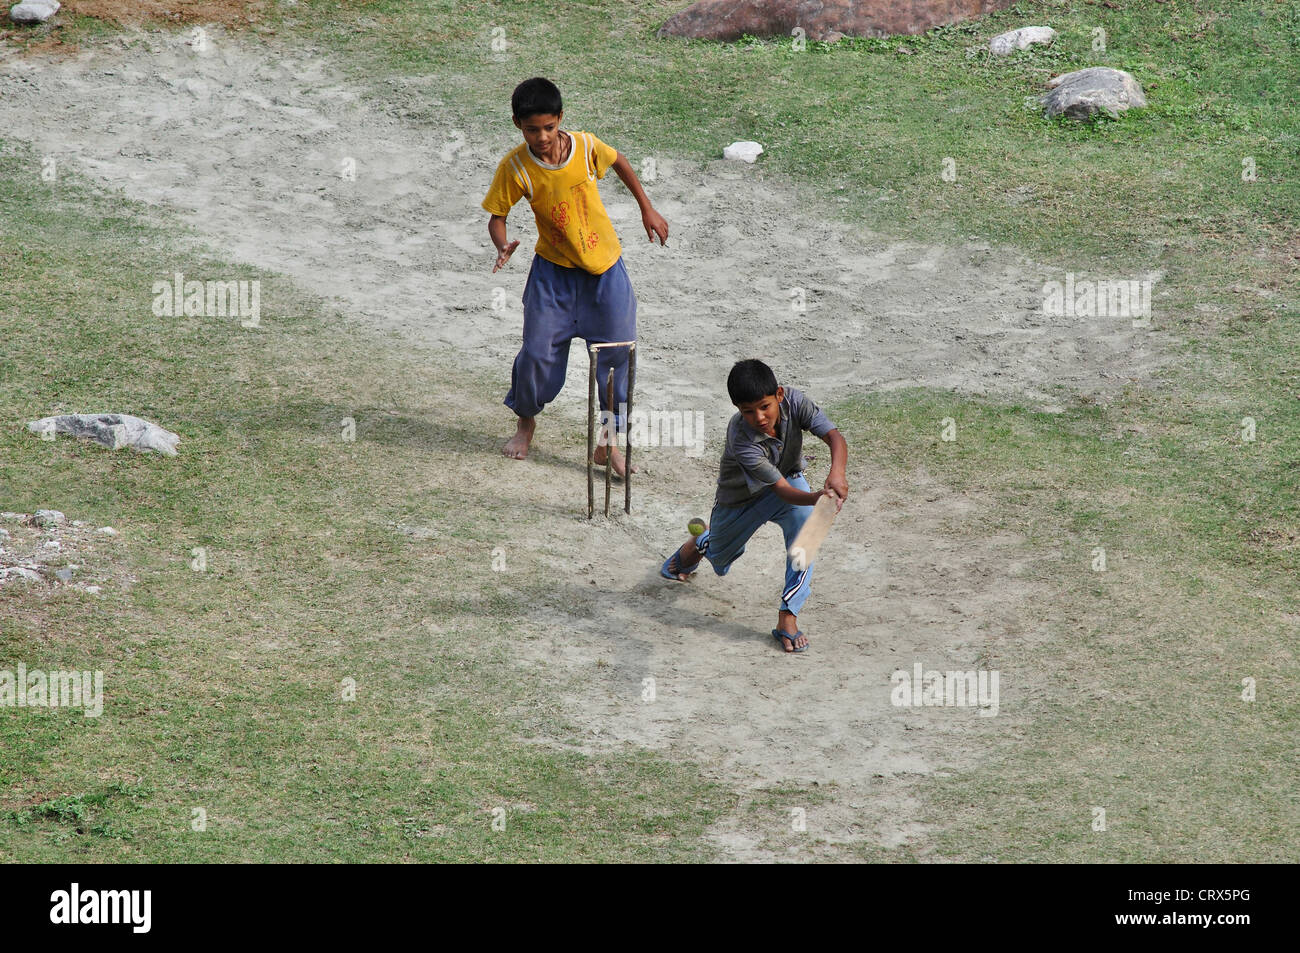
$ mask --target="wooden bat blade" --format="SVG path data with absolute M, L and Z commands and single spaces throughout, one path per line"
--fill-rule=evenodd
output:
M 800 531 L 789 550 L 789 556 L 796 570 L 803 571 L 811 564 L 834 522 L 838 511 L 835 499 L 830 496 L 822 496 L 815 505 L 813 512 Z

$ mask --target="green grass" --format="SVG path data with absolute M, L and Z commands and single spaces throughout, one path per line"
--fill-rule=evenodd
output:
M 591 128 L 631 157 L 712 158 L 731 140 L 755 137 L 768 148 L 755 174 L 781 176 L 823 211 L 895 237 L 1003 242 L 1059 268 L 1126 276 L 1161 270 L 1154 324 L 1177 335 L 1163 380 L 1102 401 L 1076 400 L 1060 414 L 925 391 L 863 396 L 831 410 L 859 452 L 903 482 L 916 465 L 984 505 L 952 534 L 1021 533 L 1037 556 L 1029 570 L 1051 596 L 1030 608 L 1031 643 L 988 645 L 988 659 L 1024 688 L 1005 738 L 975 771 L 918 782 L 931 841 L 899 850 L 822 847 L 823 855 L 891 859 L 1192 862 L 1296 859 L 1295 662 L 1300 373 L 1295 372 L 1300 3 L 1129 0 L 1117 6 L 1041 1 L 919 37 L 851 41 L 794 52 L 787 40 L 717 44 L 654 39 L 654 30 L 685 3 L 596 1 L 567 6 L 559 22 L 550 4 L 316 0 L 281 10 L 281 38 L 327 44 L 354 71 L 438 76 L 439 106 L 407 103 L 409 123 L 449 113 L 469 141 L 509 140 L 508 93 L 522 77 L 547 74 L 565 90 L 569 126 Z M 441 578 L 436 544 L 403 540 L 380 526 L 395 519 L 435 523 L 441 534 L 490 550 L 494 532 L 419 477 L 418 455 L 488 453 L 474 405 L 429 425 L 430 409 L 394 394 L 434 394 L 434 382 L 375 342 L 359 339 L 267 275 L 281 305 L 260 337 L 207 323 L 141 320 L 148 282 L 181 266 L 156 229 L 88 191 L 33 188 L 32 159 L 18 153 L 0 167 L 0 236 L 0 243 L 1 401 L 0 478 L 9 506 L 60 505 L 102 521 L 127 503 L 138 583 L 129 598 L 23 600 L 6 591 L 0 650 L 52 668 L 101 661 L 117 691 L 115 721 L 53 711 L 0 718 L 6 859 L 686 859 L 709 821 L 733 811 L 756 830 L 791 803 L 821 804 L 826 792 L 779 788 L 738 799 L 685 765 L 642 754 L 593 758 L 521 745 L 521 724 L 564 735 L 558 706 L 506 665 L 500 648 L 533 589 L 494 589 L 484 560 L 465 578 Z M 61 441 L 35 455 L 19 418 L 83 404 L 89 397 L 182 426 L 191 440 L 175 462 L 104 453 Z M 1047 121 L 1025 104 L 1049 74 L 1095 64 L 1129 69 L 1146 88 L 1151 106 L 1112 122 Z M 1035 22 L 1058 29 L 1058 43 L 998 61 L 977 52 L 991 34 Z M 244 272 L 194 255 L 181 270 L 239 277 Z M 491 807 L 513 804 L 508 837 L 490 832 Z M 358 442 L 341 446 L 335 428 L 347 414 L 359 419 Z M 191 808 L 206 805 L 215 837 L 189 830 Z M 187 569 L 191 546 L 211 549 L 208 575 Z M 763 845 L 783 856 L 797 840 L 774 831 Z M 345 674 L 362 686 L 356 703 L 337 700 Z M 431 651 L 423 620 L 440 619 L 439 652 Z M 496 26 L 511 46 L 495 59 L 489 44 Z M 349 503 L 364 488 L 377 501 L 374 513 Z M 1258 699 L 1242 701 L 1242 678 L 1256 679 Z M 1108 831 L 1093 831 L 1093 808 L 1106 808 Z M 939 438 L 945 417 L 957 421 L 957 440 Z M 1242 181 L 1243 158 L 1254 158 L 1257 181 Z M 944 157 L 955 160 L 956 182 L 941 180 Z M 1241 439 L 1244 417 L 1256 420 L 1256 440 Z M 1105 52 L 1091 49 L 1095 27 L 1107 33 Z M 357 380 L 350 366 L 384 368 Z
M 1300 606 L 1294 589 L 1299 532 L 1293 478 L 1300 432 L 1294 416 L 1270 415 L 1270 437 L 1244 444 L 1233 416 L 1168 394 L 1134 390 L 1106 408 L 1078 406 L 1059 414 L 961 401 L 921 391 L 869 398 L 835 408 L 837 424 L 864 435 L 873 459 L 902 482 L 917 466 L 990 504 L 954 532 L 966 535 L 1017 532 L 1039 556 L 1030 572 L 1048 594 L 1031 613 L 1032 647 L 991 638 L 986 662 L 1018 696 L 1002 713 L 1028 726 L 1009 733 L 978 769 L 953 780 L 922 780 L 937 855 L 956 860 L 1178 862 L 1294 860 L 1296 805 L 1291 745 L 1300 713 L 1289 688 L 1297 675 L 1292 645 Z M 1256 407 L 1286 399 L 1254 383 Z M 1092 830 L 1092 807 L 1107 809 L 1107 832 Z M 940 421 L 956 418 L 956 440 L 942 441 Z M 1257 699 L 1243 701 L 1243 678 L 1256 680 Z M 1105 549 L 1105 570 L 1096 569 L 1097 549 Z

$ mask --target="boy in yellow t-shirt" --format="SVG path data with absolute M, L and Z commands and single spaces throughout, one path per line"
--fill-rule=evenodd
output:
M 638 202 L 649 241 L 668 238 L 668 223 L 654 210 L 627 158 L 588 132 L 565 132 L 558 127 L 563 115 L 561 93 L 551 81 L 536 77 L 520 84 L 512 95 L 513 120 L 526 141 L 502 159 L 482 206 L 491 215 L 487 230 L 498 253 L 493 272 L 506 265 L 520 241 L 507 242 L 506 218 L 513 205 L 526 196 L 536 217 L 538 241 L 523 296 L 524 313 L 523 342 L 512 369 L 511 386 L 504 403 L 517 414 L 517 431 L 502 449 L 505 455 L 519 460 L 527 456 L 539 410 L 557 396 L 564 382 L 570 343 L 575 336 L 593 343 L 636 339 L 636 301 L 621 256 L 621 247 L 595 184 L 612 167 Z M 628 353 L 625 348 L 599 351 L 597 379 L 604 383 L 611 367 L 615 370 L 615 408 L 608 408 L 605 387 L 599 387 L 601 410 L 613 413 L 617 431 L 625 431 L 626 422 L 618 410 L 626 406 Z M 595 462 L 604 465 L 606 453 L 613 453 L 612 467 L 623 476 L 625 462 L 616 447 L 601 446 L 595 449 Z

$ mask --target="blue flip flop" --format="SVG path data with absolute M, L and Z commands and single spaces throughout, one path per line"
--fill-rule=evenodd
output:
M 700 566 L 699 562 L 687 569 L 681 567 L 679 559 L 680 550 L 675 550 L 662 565 L 660 572 L 661 576 L 675 582 L 684 582 L 685 580 L 678 579 L 676 573 L 689 574 L 693 573 Z M 675 563 L 676 569 L 673 568 Z
M 803 634 L 801 630 L 796 631 L 793 637 L 788 634 L 783 633 L 778 629 L 773 629 L 772 634 L 784 653 L 784 640 L 788 638 L 793 643 L 799 636 Z M 787 654 L 797 654 L 806 651 L 811 644 L 810 640 L 805 646 L 794 648 L 792 652 Z

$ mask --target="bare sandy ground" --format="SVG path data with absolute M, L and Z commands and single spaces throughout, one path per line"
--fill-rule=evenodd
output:
M 814 643 L 806 656 L 784 656 L 770 637 L 782 567 L 780 533 L 768 526 L 725 580 L 705 570 L 684 586 L 659 580 L 656 565 L 681 540 L 687 516 L 708 514 L 719 435 L 730 412 L 722 381 L 735 358 L 759 355 L 822 402 L 906 385 L 1015 396 L 1048 409 L 1077 393 L 1104 394 L 1155 369 L 1158 337 L 1116 319 L 1047 318 L 1038 312 L 1043 282 L 1062 273 L 978 241 L 950 247 L 896 241 L 826 219 L 825 204 L 756 167 L 659 155 L 649 193 L 673 231 L 667 248 L 647 245 L 635 204 L 613 175 L 602 186 L 640 302 L 639 406 L 702 412 L 710 449 L 700 458 L 674 448 L 646 449 L 634 515 L 586 523 L 579 467 L 546 452 L 548 430 L 582 428 L 586 360 L 575 350 L 566 391 L 543 419 L 535 456 L 524 463 L 484 459 L 483 472 L 531 515 L 512 528 L 516 544 L 553 564 L 560 591 L 520 634 L 516 661 L 523 673 L 562 687 L 584 749 L 631 743 L 693 757 L 726 781 L 760 790 L 789 781 L 832 793 L 829 805 L 808 806 L 807 832 L 793 832 L 788 810 L 756 828 L 739 814 L 714 826 L 710 839 L 735 859 L 783 859 L 771 844 L 805 858 L 818 840 L 925 845 L 910 784 L 919 776 L 965 770 L 1018 728 L 1017 701 L 1038 679 L 1014 668 L 1036 590 L 1023 576 L 1032 556 L 1019 538 L 978 536 L 963 525 L 982 503 L 947 491 L 918 466 L 906 485 L 887 485 L 866 446 L 850 448 L 855 493 L 822 553 L 803 627 Z M 518 140 L 505 112 L 494 129 L 468 129 L 440 99 L 438 80 L 395 78 L 360 87 L 316 53 L 213 31 L 201 50 L 183 35 L 139 33 L 58 61 L 8 56 L 0 62 L 0 129 L 133 199 L 178 211 L 221 255 L 284 273 L 364 326 L 397 332 L 404 346 L 455 352 L 457 362 L 499 372 L 503 394 L 522 324 L 519 302 L 535 232 L 523 205 L 511 217 L 512 236 L 524 242 L 508 269 L 495 275 L 480 202 L 497 160 Z M 935 669 L 1001 668 L 1001 715 L 982 719 L 974 709 L 893 708 L 890 673 L 919 661 Z M 807 312 L 792 310 L 792 289 L 803 289 Z M 508 411 L 483 423 L 509 433 Z

